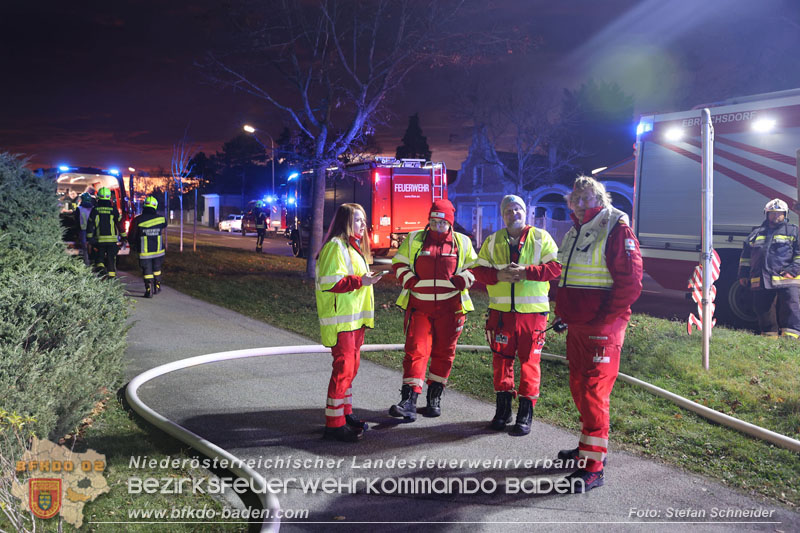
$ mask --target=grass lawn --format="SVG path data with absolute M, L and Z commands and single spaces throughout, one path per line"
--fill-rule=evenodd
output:
M 800 344 L 786 339 L 765 339 L 746 332 L 716 327 L 711 345 L 711 371 L 705 372 L 701 365 L 701 335 L 686 336 L 686 324 L 634 314 L 628 329 L 620 371 L 719 411 L 796 439 L 800 438 Z M 611 448 L 628 450 L 714 478 L 725 484 L 795 506 L 800 504 L 800 458 L 797 454 L 715 424 L 633 386 L 618 381 L 611 399 Z M 319 340 L 313 281 L 304 279 L 305 261 L 294 258 L 265 255 L 222 247 L 198 246 L 198 253 L 170 251 L 165 264 L 163 283 L 191 296 L 220 305 L 261 321 Z M 536 418 L 577 432 L 580 424 L 569 392 L 567 367 L 559 362 L 542 362 L 542 392 L 534 413 Z M 488 402 L 494 402 L 489 352 L 458 352 L 449 386 Z M 376 329 L 367 333 L 366 343 L 403 343 L 401 311 L 393 304 L 399 290 L 392 276 L 386 276 L 376 287 Z M 487 301 L 485 293 L 473 292 L 476 311 L 470 314 L 459 343 L 485 345 L 483 327 Z M 401 368 L 402 352 L 367 352 L 363 357 L 393 368 Z M 565 336 L 549 334 L 544 351 L 563 355 Z M 131 258 L 121 258 L 119 269 L 138 272 L 138 267 Z

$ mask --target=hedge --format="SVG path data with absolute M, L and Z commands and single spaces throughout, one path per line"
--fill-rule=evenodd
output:
M 111 390 L 120 384 L 122 377 L 122 357 L 125 347 L 127 309 L 123 288 L 118 282 L 100 279 L 76 257 L 68 255 L 63 242 L 54 182 L 38 177 L 24 167 L 26 160 L 0 152 L 0 298 L 0 408 L 36 418 L 33 430 L 37 435 L 54 439 L 74 430 L 80 420 L 88 414 L 104 387 Z

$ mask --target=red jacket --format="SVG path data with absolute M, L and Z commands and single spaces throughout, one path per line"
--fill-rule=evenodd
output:
M 458 262 L 457 248 L 452 230 L 445 233 L 428 231 L 418 256 L 409 258 L 413 263 L 415 275 L 407 275 L 403 279 L 397 274 L 398 270 L 403 267 L 403 263 L 393 263 L 394 275 L 403 282 L 403 288 L 416 292 L 427 294 L 455 294 L 444 300 L 438 299 L 431 301 L 418 299 L 411 293 L 408 308 L 428 313 L 441 312 L 456 312 L 461 310 L 461 304 L 460 291 L 465 288 L 465 280 L 459 276 L 454 276 Z M 448 286 L 434 286 L 416 287 L 421 280 L 435 280 L 449 280 L 456 287 Z
M 618 318 L 630 319 L 630 307 L 639 297 L 642 287 L 643 264 L 638 242 L 631 228 L 624 221 L 619 221 L 611 231 L 606 244 L 606 261 L 609 272 L 614 281 L 611 290 L 561 287 L 557 289 L 555 314 L 568 324 L 602 325 L 611 323 Z M 593 208 L 586 211 L 583 223 L 587 222 L 600 212 L 603 208 Z M 577 229 L 581 227 L 573 212 L 571 216 Z

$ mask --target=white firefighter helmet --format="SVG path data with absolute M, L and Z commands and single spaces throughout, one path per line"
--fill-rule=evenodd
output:
M 764 210 L 765 214 L 772 212 L 783 212 L 788 215 L 789 208 L 787 204 L 782 200 L 776 198 L 771 200 L 765 205 Z

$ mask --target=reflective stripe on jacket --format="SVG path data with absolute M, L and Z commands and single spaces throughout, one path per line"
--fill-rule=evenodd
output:
M 558 252 L 558 260 L 562 265 L 562 273 L 558 287 L 568 287 L 610 290 L 613 284 L 613 279 L 607 267 L 605 251 L 609 233 L 620 220 L 628 222 L 627 215 L 623 212 L 610 206 L 603 209 L 589 221 L 578 227 L 573 226 L 567 233 Z
M 118 242 L 118 237 L 127 235 L 119 227 L 121 220 L 120 212 L 107 200 L 99 200 L 98 205 L 93 208 L 89 216 L 87 223 L 87 240 L 104 244 Z
M 502 282 L 486 286 L 490 299 L 489 308 L 504 312 L 510 312 L 513 297 L 514 311 L 522 313 L 549 312 L 549 282 L 524 280 L 516 283 Z M 531 227 L 521 249 L 518 264 L 523 267 L 544 264 L 557 259 L 558 247 L 548 232 L 539 228 Z M 478 255 L 477 265 L 502 270 L 511 263 L 508 232 L 505 228 L 490 235 L 483 244 Z
M 317 308 L 323 345 L 330 347 L 336 345 L 339 332 L 356 330 L 364 326 L 374 328 L 374 298 L 372 286 L 363 286 L 357 290 L 344 293 L 329 292 L 336 283 L 347 276 L 364 276 L 368 271 L 368 266 L 364 257 L 352 246 L 335 237 L 325 244 L 320 253 L 316 266 L 315 286 Z
M 798 226 L 790 223 L 784 222 L 771 229 L 767 220 L 762 225 L 755 229 L 744 242 L 739 265 L 739 278 L 748 278 L 752 289 L 771 289 L 794 285 L 800 285 L 800 257 L 800 242 L 798 242 Z
M 400 262 L 415 276 L 414 262 L 423 246 L 427 230 L 418 230 L 410 233 L 402 243 L 392 261 L 393 265 Z M 471 268 L 478 259 L 469 237 L 454 231 L 452 233 L 457 246 L 457 265 L 454 275 L 459 275 L 466 269 Z M 461 312 L 466 313 L 475 309 L 466 288 L 460 292 Z M 396 304 L 403 309 L 407 308 L 410 297 L 410 291 L 404 288 L 397 299 Z M 439 284 L 452 286 L 454 293 L 455 288 L 449 280 L 436 280 Z M 415 293 L 415 297 L 426 296 Z
M 133 224 L 134 230 L 132 245 L 134 243 L 141 259 L 147 259 L 164 256 L 165 252 L 163 238 L 163 230 L 166 226 L 166 222 L 164 217 L 157 214 L 155 210 L 151 208 L 145 208 L 143 213 L 136 218 Z

